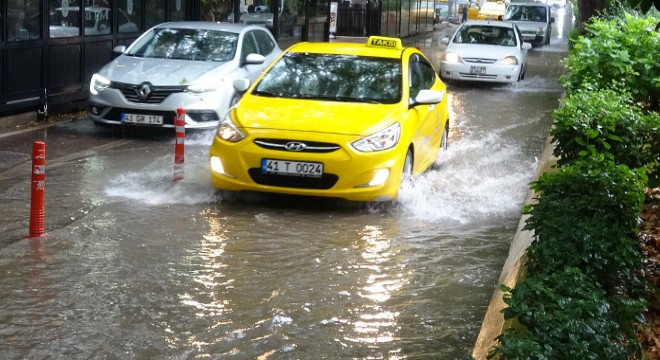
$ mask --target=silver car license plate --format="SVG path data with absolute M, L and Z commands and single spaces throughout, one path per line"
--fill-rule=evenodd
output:
M 121 116 L 121 120 L 124 122 L 144 124 L 163 125 L 163 116 L 151 115 L 142 114 L 138 114 L 122 113 Z
M 470 73 L 473 74 L 485 74 L 486 72 L 486 67 L 484 66 L 471 66 L 470 69 Z
M 323 174 L 323 163 L 311 162 L 303 162 L 272 159 L 262 159 L 261 164 L 261 173 L 308 177 L 321 177 Z

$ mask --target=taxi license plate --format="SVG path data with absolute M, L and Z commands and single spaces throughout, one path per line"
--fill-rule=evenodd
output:
M 151 115 L 143 114 L 139 114 L 121 113 L 121 120 L 124 122 L 143 124 L 148 124 L 163 125 L 163 116 Z
M 473 74 L 485 74 L 486 72 L 486 67 L 484 66 L 471 66 L 470 69 L 470 73 Z
M 283 175 L 307 177 L 321 177 L 323 174 L 323 163 L 311 162 L 301 162 L 284 160 L 270 159 L 262 159 L 261 166 L 261 172 L 263 173 Z

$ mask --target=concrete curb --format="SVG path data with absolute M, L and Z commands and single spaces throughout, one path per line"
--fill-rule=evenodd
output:
M 479 334 L 472 353 L 473 358 L 479 360 L 487 359 L 487 354 L 496 343 L 496 338 L 503 332 L 505 325 L 505 321 L 501 312 L 506 306 L 503 300 L 503 294 L 499 289 L 499 285 L 503 284 L 511 288 L 515 286 L 522 272 L 523 258 L 527 249 L 534 239 L 534 233 L 523 229 L 528 216 L 524 214 L 520 219 L 517 231 L 513 238 L 509 252 L 498 281 L 498 287 L 493 294 L 489 305 Z M 556 159 L 552 153 L 554 148 L 551 137 L 548 137 L 537 168 L 532 180 L 536 180 L 544 173 L 550 170 L 553 165 L 556 164 Z M 530 189 L 525 204 L 529 204 L 534 202 L 535 193 Z

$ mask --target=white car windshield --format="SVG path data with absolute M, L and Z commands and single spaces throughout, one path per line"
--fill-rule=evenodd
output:
M 198 61 L 209 61 L 224 62 L 233 59 L 235 55 L 238 41 L 238 33 L 200 29 L 158 28 L 151 31 L 143 37 L 133 46 L 129 50 L 125 55 L 149 58 L 159 58 Z
M 396 103 L 401 100 L 402 78 L 401 62 L 397 59 L 391 59 L 344 55 L 318 54 L 288 53 L 273 66 L 256 87 L 252 94 L 262 96 L 273 96 L 291 98 L 354 102 L 385 103 Z
M 454 43 L 481 44 L 486 45 L 511 46 L 516 46 L 515 34 L 512 28 L 484 25 L 473 25 L 469 26 L 464 26 L 456 35 L 453 40 Z

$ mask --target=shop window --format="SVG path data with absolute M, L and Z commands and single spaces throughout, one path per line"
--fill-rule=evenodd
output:
M 86 2 L 91 5 L 85 5 L 84 22 L 84 31 L 85 35 L 102 35 L 111 33 L 112 20 L 111 17 L 111 0 L 100 0 L 96 1 Z
M 9 0 L 7 6 L 7 41 L 19 41 L 41 39 L 41 18 L 40 13 L 41 1 L 15 0 Z M 0 12 L 0 14 L 0 20 L 2 17 Z
M 118 11 L 117 15 L 118 33 L 123 33 L 138 32 L 142 27 L 142 20 L 141 16 L 142 0 L 118 0 Z
M 60 0 L 49 0 L 49 33 L 51 38 L 55 38 L 80 36 L 81 32 L 81 22 L 80 5 L 74 5 L 74 1 Z
M 165 2 L 161 0 L 143 0 L 146 2 L 145 25 L 146 28 L 150 28 L 165 21 Z

